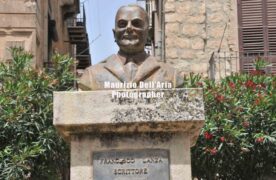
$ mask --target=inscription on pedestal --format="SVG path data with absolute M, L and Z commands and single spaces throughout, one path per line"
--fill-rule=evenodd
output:
M 167 150 L 157 149 L 146 149 L 142 150 L 116 150 L 96 152 L 93 153 L 93 180 L 158 180 L 169 180 L 169 153 Z

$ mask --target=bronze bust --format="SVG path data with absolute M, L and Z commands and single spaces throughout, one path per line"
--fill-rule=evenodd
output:
M 85 90 L 97 90 L 104 89 L 104 85 L 106 82 L 119 83 L 124 83 L 129 82 L 138 84 L 141 82 L 166 82 L 171 83 L 174 87 L 178 87 L 182 85 L 183 79 L 177 71 L 177 70 L 165 63 L 157 60 L 157 58 L 149 55 L 145 52 L 144 47 L 147 39 L 149 23 L 149 19 L 145 10 L 141 7 L 137 5 L 129 5 L 120 7 L 116 14 L 115 23 L 115 29 L 113 29 L 115 40 L 119 47 L 119 52 L 110 56 L 102 62 L 93 66 L 88 67 L 80 79 L 79 84 L 80 89 Z

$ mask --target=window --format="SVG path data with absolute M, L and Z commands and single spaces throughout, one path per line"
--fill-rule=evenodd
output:
M 239 45 L 241 60 L 240 64 L 243 71 L 249 71 L 253 69 L 252 64 L 257 55 L 263 57 L 272 64 L 270 71 L 273 73 L 276 73 L 276 0 L 238 0 L 238 10 L 239 32 Z

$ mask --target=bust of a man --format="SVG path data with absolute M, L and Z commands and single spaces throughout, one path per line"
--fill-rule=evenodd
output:
M 144 49 L 147 38 L 149 25 L 149 19 L 145 10 L 141 7 L 137 5 L 129 5 L 120 7 L 116 14 L 115 23 L 115 29 L 113 29 L 115 40 L 119 47 L 119 52 L 110 56 L 100 63 L 93 66 L 88 67 L 80 79 L 79 84 L 80 89 L 85 90 L 97 90 L 105 88 L 105 83 L 136 83 L 139 87 L 139 83 L 146 82 L 157 83 L 155 82 L 170 83 L 174 87 L 178 87 L 182 85 L 183 79 L 177 71 L 177 70 L 165 63 L 160 61 L 156 58 L 147 54 Z

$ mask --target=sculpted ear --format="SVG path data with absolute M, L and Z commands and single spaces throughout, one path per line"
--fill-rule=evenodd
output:
M 115 42 L 116 41 L 115 30 L 116 29 L 112 29 L 114 38 L 115 38 Z

